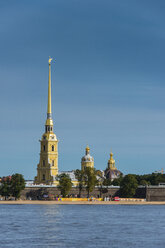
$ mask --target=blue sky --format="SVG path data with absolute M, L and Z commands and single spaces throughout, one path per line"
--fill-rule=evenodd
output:
M 0 8 L 0 94 L 0 110 L 1 122 L 0 135 L 1 139 L 0 146 L 0 176 L 16 173 L 23 173 L 26 179 L 33 179 L 36 174 L 36 170 L 39 159 L 40 146 L 39 141 L 44 131 L 47 106 L 48 56 L 55 58 L 57 62 L 52 62 L 52 102 L 54 126 L 54 130 L 59 140 L 59 170 L 68 170 L 80 168 L 80 161 L 87 143 L 91 148 L 91 153 L 95 160 L 95 167 L 102 170 L 106 168 L 110 150 L 112 149 L 117 166 L 124 174 L 131 173 L 150 173 L 165 167 L 165 72 L 164 68 L 165 60 L 165 1 L 145 0 L 141 1 L 131 0 L 120 0 L 116 1 L 106 0 L 69 0 L 53 0 L 41 1 L 28 1 L 0 1 Z

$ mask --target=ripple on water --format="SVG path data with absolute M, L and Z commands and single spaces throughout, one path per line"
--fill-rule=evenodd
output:
M 165 227 L 164 223 L 165 217 L 165 206 L 159 206 L 151 205 L 147 206 L 117 205 L 39 205 L 0 205 L 0 218 L 1 222 L 0 233 L 0 247 L 17 247 L 15 248 L 24 247 L 48 247 L 91 248 L 95 247 L 102 248 L 116 248 L 120 247 L 125 248 L 141 248 L 146 247 L 153 248 L 157 247 L 161 248 L 165 248 Z

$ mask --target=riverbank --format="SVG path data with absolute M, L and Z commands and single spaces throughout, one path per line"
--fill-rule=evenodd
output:
M 21 201 L 23 200 L 18 200 L 16 201 L 0 201 L 0 204 L 17 205 L 31 204 L 33 205 L 37 204 L 35 205 L 165 205 L 165 201 L 152 201 L 148 202 L 144 201 L 117 201 L 119 202 L 111 201 L 45 201 L 31 200 L 27 200 Z

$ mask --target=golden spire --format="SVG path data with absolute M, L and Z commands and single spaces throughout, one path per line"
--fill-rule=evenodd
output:
M 48 99 L 47 114 L 47 118 L 45 126 L 46 126 L 46 132 L 53 132 L 53 122 L 52 118 L 51 103 L 51 63 L 52 59 L 49 55 L 49 61 L 48 59 L 49 66 L 49 70 L 48 85 Z
M 48 102 L 47 115 L 47 119 L 51 119 L 52 115 L 51 106 L 51 63 L 52 59 L 49 55 L 49 61 L 48 59 L 49 67 L 49 72 L 48 87 Z
M 110 159 L 108 161 L 108 168 L 112 169 L 116 169 L 115 164 L 115 160 L 113 158 L 113 154 L 111 149 L 110 155 Z
M 110 159 L 113 160 L 113 154 L 111 149 L 110 155 Z

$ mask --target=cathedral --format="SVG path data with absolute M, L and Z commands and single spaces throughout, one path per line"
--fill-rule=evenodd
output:
M 40 157 L 39 162 L 37 166 L 37 175 L 35 178 L 34 183 L 37 184 L 52 185 L 56 186 L 58 185 L 58 181 L 56 180 L 56 176 L 61 174 L 63 173 L 68 174 L 71 179 L 74 186 L 78 186 L 78 182 L 75 177 L 74 172 L 75 171 L 67 171 L 59 172 L 58 169 L 58 140 L 53 130 L 52 108 L 51 103 L 51 64 L 52 58 L 49 57 L 48 63 L 49 65 L 48 88 L 48 95 L 47 112 L 47 116 L 45 124 L 45 131 L 40 141 Z M 104 176 L 112 180 L 120 176 L 121 172 L 116 169 L 115 164 L 115 160 L 113 159 L 113 155 L 111 152 L 110 157 L 108 161 L 108 166 L 104 173 Z M 85 150 L 85 156 L 82 157 L 81 162 L 81 168 L 82 170 L 86 167 L 94 168 L 94 159 L 90 154 L 90 149 L 88 145 Z
M 35 183 L 38 184 L 52 184 L 56 185 L 57 184 L 56 177 L 58 174 L 58 141 L 56 136 L 54 132 L 53 131 L 53 123 L 51 105 L 51 59 L 50 57 L 48 61 L 49 65 L 49 69 L 48 86 L 48 97 L 47 114 L 47 118 L 45 124 L 45 132 L 42 136 L 41 140 L 40 141 L 40 158 L 39 163 L 37 166 L 37 175 L 35 178 Z

